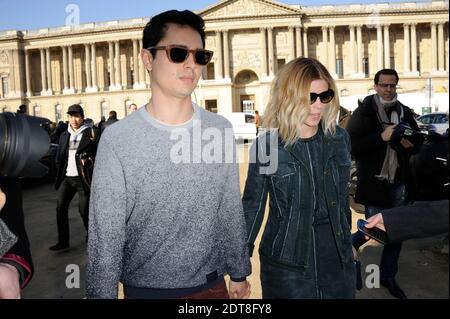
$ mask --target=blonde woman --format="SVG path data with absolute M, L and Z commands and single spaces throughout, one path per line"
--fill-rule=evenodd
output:
M 261 265 L 262 298 L 355 298 L 355 269 L 352 255 L 350 226 L 351 220 L 347 186 L 351 161 L 349 150 L 349 138 L 345 130 L 335 125 L 339 104 L 334 81 L 328 71 L 319 61 L 309 58 L 298 58 L 285 65 L 279 72 L 274 82 L 270 100 L 264 114 L 263 127 L 278 130 L 278 154 L 277 163 L 263 163 L 257 159 L 250 163 L 243 199 L 250 252 L 253 252 L 254 242 L 261 227 L 265 211 L 267 195 L 270 194 L 269 214 L 259 249 Z M 265 150 L 265 135 L 261 133 L 253 146 L 257 148 L 257 153 Z M 269 173 L 264 168 L 276 164 L 277 170 Z

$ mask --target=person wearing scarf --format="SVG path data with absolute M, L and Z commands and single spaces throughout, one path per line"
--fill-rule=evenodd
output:
M 58 191 L 57 208 L 57 219 L 58 241 L 55 245 L 48 248 L 53 251 L 58 251 L 69 248 L 69 226 L 68 213 L 70 202 L 77 192 L 79 196 L 79 212 L 82 218 L 86 231 L 88 230 L 88 214 L 91 179 L 98 141 L 100 131 L 89 122 L 85 121 L 83 108 L 77 104 L 70 106 L 67 113 L 69 122 L 67 131 L 62 133 L 60 137 L 56 161 L 58 170 L 55 187 Z
M 409 155 L 416 151 L 416 147 L 405 138 L 400 141 L 400 147 L 395 150 L 389 145 L 396 126 L 402 122 L 408 124 L 414 130 L 419 130 L 418 126 L 414 119 L 412 111 L 397 100 L 396 90 L 399 79 L 397 72 L 392 69 L 384 69 L 377 72 L 374 79 L 376 94 L 366 97 L 352 115 L 347 127 L 351 140 L 352 155 L 356 161 L 357 169 L 357 188 L 355 196 L 355 202 L 365 205 L 366 219 L 385 209 L 401 206 L 406 204 L 408 192 L 407 183 L 409 173 L 408 168 Z M 380 267 L 381 285 L 387 288 L 391 294 L 397 298 L 403 299 L 407 298 L 395 279 L 398 269 L 398 261 L 401 249 L 401 243 L 390 243 L 384 246 Z M 358 232 L 353 235 L 353 246 L 357 249 L 367 240 Z

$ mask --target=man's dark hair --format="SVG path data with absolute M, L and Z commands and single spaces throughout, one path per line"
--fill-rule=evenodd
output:
M 167 27 L 167 23 L 173 23 L 178 25 L 191 27 L 193 29 L 198 32 L 202 40 L 203 48 L 205 47 L 205 27 L 203 19 L 198 15 L 188 10 L 181 11 L 175 10 L 170 10 L 154 16 L 146 25 L 143 32 L 143 48 L 148 48 L 152 46 L 156 46 L 166 35 Z M 152 56 L 155 57 L 155 50 L 151 50 Z
M 117 115 L 116 111 L 110 111 L 109 114 L 109 119 L 117 119 Z
M 374 81 L 375 84 L 378 84 L 379 80 L 381 74 L 386 75 L 391 75 L 395 76 L 396 80 L 396 84 L 398 83 L 399 79 L 398 73 L 393 69 L 382 69 L 375 74 Z

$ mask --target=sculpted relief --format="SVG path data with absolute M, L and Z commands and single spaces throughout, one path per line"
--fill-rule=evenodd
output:
M 260 2 L 252 0 L 238 0 L 227 5 L 204 16 L 204 18 L 219 18 L 232 16 L 255 15 L 262 15 L 285 14 L 287 11 L 268 5 L 264 4 Z

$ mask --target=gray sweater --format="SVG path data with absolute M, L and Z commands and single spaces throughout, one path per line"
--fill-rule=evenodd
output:
M 228 274 L 236 279 L 250 275 L 250 265 L 246 242 L 245 223 L 240 195 L 238 166 L 235 160 L 230 164 L 230 156 L 236 151 L 233 139 L 231 143 L 225 143 L 225 130 L 231 130 L 231 124 L 224 118 L 193 105 L 194 115 L 192 120 L 182 125 L 174 126 L 163 125 L 151 117 L 144 107 L 104 131 L 99 144 L 93 178 L 90 204 L 87 279 L 87 298 L 117 298 L 118 281 L 130 287 L 167 289 L 172 288 L 188 288 L 206 284 L 206 275 L 216 271 L 219 275 Z M 211 154 L 220 160 L 211 163 Z M 200 135 L 205 134 L 201 143 L 197 143 Z

